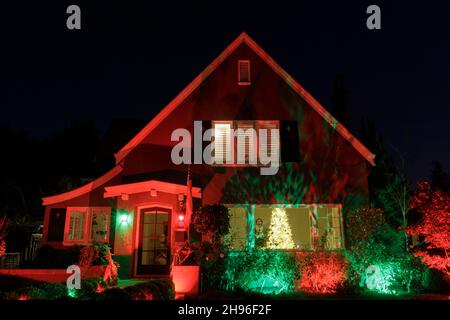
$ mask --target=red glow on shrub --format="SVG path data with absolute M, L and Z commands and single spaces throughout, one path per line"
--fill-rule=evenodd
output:
M 149 292 L 145 292 L 145 290 L 141 295 L 135 296 L 134 295 L 133 300 L 153 300 L 153 294 Z
M 438 270 L 444 273 L 445 275 L 450 276 L 450 257 L 448 253 L 450 250 L 450 194 L 439 190 L 435 191 L 431 189 L 430 185 L 427 181 L 423 181 L 418 184 L 417 189 L 411 200 L 411 208 L 416 209 L 422 214 L 422 219 L 418 224 L 407 228 L 406 232 L 410 235 L 420 236 L 424 238 L 425 246 L 421 246 L 419 250 L 415 252 L 415 256 L 420 257 L 425 264 L 430 268 Z
M 298 252 L 296 255 L 301 267 L 301 276 L 299 289 L 310 293 L 321 294 L 329 294 L 336 293 L 337 289 L 343 285 L 347 277 L 347 263 L 343 257 L 338 253 L 332 252 L 318 251 L 310 253 Z
M 96 289 L 97 294 L 98 293 L 101 293 L 105 291 L 105 289 L 99 282 Z
M 18 300 L 29 300 L 29 297 L 26 295 L 23 294 L 19 296 Z

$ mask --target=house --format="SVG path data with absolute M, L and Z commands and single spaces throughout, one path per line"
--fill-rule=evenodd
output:
M 108 242 L 121 266 L 119 274 L 123 277 L 148 277 L 169 274 L 174 250 L 189 239 L 189 216 L 185 216 L 184 204 L 187 193 L 187 173 L 190 166 L 192 182 L 191 193 L 195 210 L 202 205 L 222 203 L 229 207 L 231 214 L 232 245 L 237 248 L 248 246 L 250 240 L 260 246 L 268 245 L 263 241 L 275 212 L 289 223 L 292 241 L 282 249 L 307 250 L 321 245 L 331 250 L 345 248 L 345 234 L 342 218 L 347 210 L 369 203 L 367 177 L 375 156 L 244 32 L 236 39 L 172 101 L 115 155 L 116 165 L 107 173 L 82 187 L 60 194 L 43 198 L 45 209 L 43 242 L 61 250 L 75 244 L 88 244 L 92 242 Z M 201 135 L 208 129 L 215 129 L 214 150 L 211 162 L 197 161 L 191 165 L 174 163 L 172 152 L 181 141 L 171 137 L 176 129 L 186 129 L 194 138 L 198 123 Z M 261 155 L 265 154 L 273 156 L 270 166 L 276 166 L 276 174 L 262 175 L 260 170 L 268 166 Z M 245 129 L 266 130 L 265 144 L 261 144 L 262 139 L 246 133 Z M 194 158 L 197 151 L 193 150 L 187 158 Z M 203 141 L 202 150 L 206 150 L 207 142 Z M 232 130 L 242 129 L 236 136 Z

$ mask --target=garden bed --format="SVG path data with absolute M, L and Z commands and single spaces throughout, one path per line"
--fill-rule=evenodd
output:
M 104 290 L 99 290 L 98 284 L 102 280 L 98 278 L 82 279 L 80 289 L 67 289 L 66 282 L 53 283 L 43 282 L 16 276 L 6 275 L 0 275 L 0 300 L 170 300 L 174 299 L 174 287 L 172 282 L 168 280 L 154 279 L 121 288 L 115 287 Z

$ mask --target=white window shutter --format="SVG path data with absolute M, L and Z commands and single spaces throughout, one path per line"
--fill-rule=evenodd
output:
M 219 164 L 231 163 L 231 123 L 214 123 L 214 163 Z

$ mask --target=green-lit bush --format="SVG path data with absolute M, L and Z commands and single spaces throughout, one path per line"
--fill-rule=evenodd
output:
M 349 249 L 346 255 L 350 263 L 349 272 L 349 280 L 352 286 L 359 291 L 368 291 L 391 295 L 412 294 L 423 290 L 423 276 L 425 269 L 422 263 L 417 259 L 405 248 L 404 233 L 391 227 L 384 219 L 382 209 L 362 208 L 348 213 L 346 221 Z
M 97 299 L 100 300 L 170 300 L 174 299 L 174 290 L 173 283 L 170 281 L 162 279 L 153 279 L 143 283 L 141 283 L 121 289 L 115 288 L 108 289 L 101 293 L 97 294 Z
M 160 299 L 163 300 L 173 300 L 175 297 L 175 288 L 173 282 L 169 280 L 163 279 L 155 279 L 150 283 L 152 283 L 158 287 L 159 291 L 161 294 Z
M 117 288 L 118 287 L 114 288 L 108 289 L 103 292 L 97 296 L 97 300 L 108 300 L 119 301 L 132 300 L 132 298 L 130 290 L 126 291 L 125 289 Z
M 48 293 L 44 290 L 42 288 L 29 286 L 31 287 L 28 287 L 22 288 L 16 291 L 10 292 L 5 294 L 5 299 L 8 300 L 43 300 L 47 299 L 48 295 Z
M 299 266 L 294 256 L 286 252 L 273 250 L 257 249 L 239 252 L 229 252 L 225 259 L 225 269 L 221 279 L 221 286 L 223 290 L 232 292 L 241 290 L 248 293 L 253 293 L 276 294 L 287 293 L 294 290 L 294 282 L 299 276 Z

